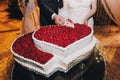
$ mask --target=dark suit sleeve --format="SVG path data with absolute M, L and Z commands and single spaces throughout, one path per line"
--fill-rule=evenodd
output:
M 55 11 L 51 9 L 51 8 L 46 2 L 46 0 L 37 0 L 38 2 L 38 6 L 40 7 L 40 11 L 44 14 L 50 15 L 48 16 L 51 17 L 54 12 L 55 14 Z

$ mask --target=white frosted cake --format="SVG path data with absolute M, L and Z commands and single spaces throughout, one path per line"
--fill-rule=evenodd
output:
M 58 70 L 65 72 L 66 72 L 70 69 L 75 65 L 86 59 L 86 58 L 90 56 L 94 49 L 96 42 L 96 40 L 93 35 L 93 30 L 89 27 L 85 25 L 78 24 L 74 24 L 75 26 L 75 28 L 71 28 L 66 26 L 55 26 L 57 25 L 44 26 L 37 30 L 32 33 L 25 34 L 15 40 L 11 47 L 11 50 L 13 54 L 16 61 L 25 67 L 31 70 L 32 71 L 36 72 L 45 76 L 48 77 Z

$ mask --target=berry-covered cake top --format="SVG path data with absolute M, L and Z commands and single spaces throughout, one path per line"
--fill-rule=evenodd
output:
M 39 40 L 48 42 L 59 46 L 65 47 L 72 43 L 85 37 L 91 33 L 91 28 L 89 26 L 81 24 L 74 24 L 74 28 L 69 27 L 65 26 L 60 26 L 54 25 L 44 26 L 40 28 L 40 29 L 35 32 L 34 37 Z

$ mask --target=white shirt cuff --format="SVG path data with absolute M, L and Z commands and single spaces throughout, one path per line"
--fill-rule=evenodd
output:
M 57 13 L 53 13 L 51 17 L 52 21 L 53 19 L 56 14 Z

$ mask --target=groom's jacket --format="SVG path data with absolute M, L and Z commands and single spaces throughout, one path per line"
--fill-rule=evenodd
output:
M 58 9 L 62 7 L 62 1 L 61 0 L 57 1 L 59 0 L 38 0 L 38 5 L 40 8 L 40 23 L 43 27 L 45 25 L 49 25 L 54 24 L 54 22 L 51 18 L 52 14 L 54 13 L 58 14 Z

